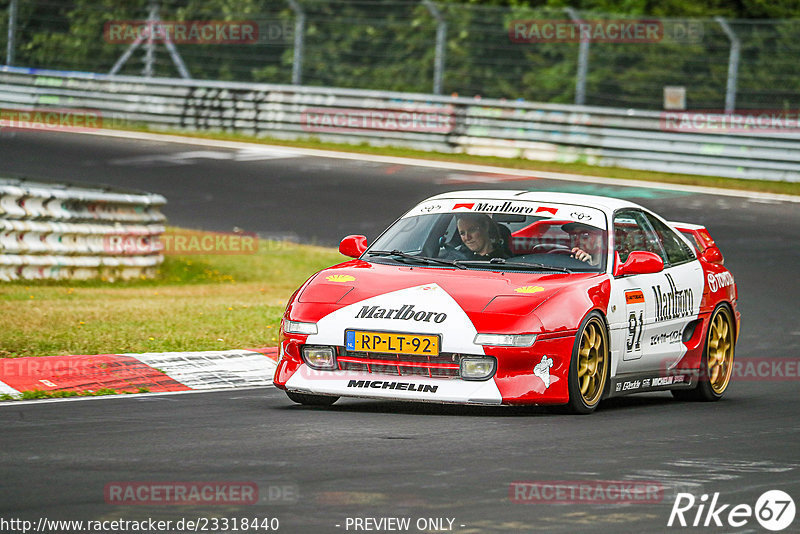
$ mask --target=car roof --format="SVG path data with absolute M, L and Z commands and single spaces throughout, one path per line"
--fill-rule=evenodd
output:
M 594 207 L 609 212 L 622 208 L 629 207 L 641 208 L 636 204 L 625 200 L 609 197 L 593 195 L 539 191 L 517 190 L 465 190 L 444 193 L 426 199 L 426 201 L 432 200 L 447 199 L 504 200 L 525 200 L 529 201 L 561 203 Z

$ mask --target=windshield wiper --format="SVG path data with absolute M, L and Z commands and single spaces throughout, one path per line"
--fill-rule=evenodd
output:
M 551 266 L 539 263 L 510 262 L 503 258 L 492 258 L 489 260 L 457 260 L 459 264 L 472 265 L 481 265 L 485 264 L 496 265 L 501 265 L 505 267 L 517 268 L 521 268 L 553 271 L 567 273 L 573 273 L 573 271 L 567 268 Z
M 447 265 L 461 269 L 465 269 L 467 268 L 454 260 L 450 260 L 413 255 L 396 249 L 389 251 L 370 251 L 366 253 L 371 256 L 398 256 L 407 259 L 425 264 L 438 264 Z

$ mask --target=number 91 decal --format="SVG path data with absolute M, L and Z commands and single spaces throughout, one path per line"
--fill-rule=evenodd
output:
M 626 343 L 625 345 L 626 351 L 624 359 L 628 360 L 640 358 L 642 354 L 642 347 L 641 343 L 643 331 L 645 303 L 643 291 L 638 290 L 630 290 L 625 292 L 627 319 L 628 325 Z

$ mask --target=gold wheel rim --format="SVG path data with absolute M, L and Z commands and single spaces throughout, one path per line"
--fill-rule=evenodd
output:
M 608 360 L 605 334 L 603 324 L 597 319 L 592 319 L 587 324 L 582 333 L 578 355 L 578 366 L 577 373 L 579 390 L 585 405 L 592 406 L 598 402 L 605 386 L 606 372 L 606 367 Z
M 708 378 L 713 391 L 718 394 L 723 393 L 727 387 L 732 372 L 733 354 L 733 334 L 728 313 L 724 310 L 720 310 L 714 315 L 709 328 L 707 355 L 707 362 Z

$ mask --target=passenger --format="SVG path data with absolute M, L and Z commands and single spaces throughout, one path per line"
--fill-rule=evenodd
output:
M 505 258 L 509 255 L 504 251 L 504 244 L 497 225 L 488 215 L 471 213 L 459 215 L 457 219 L 457 230 L 463 244 L 456 249 L 471 254 L 471 259 Z
M 570 234 L 572 245 L 572 252 L 571 256 L 592 266 L 599 266 L 602 261 L 602 257 L 604 249 L 603 244 L 603 232 L 598 228 L 581 223 L 574 222 L 562 225 L 562 229 L 566 232 Z

